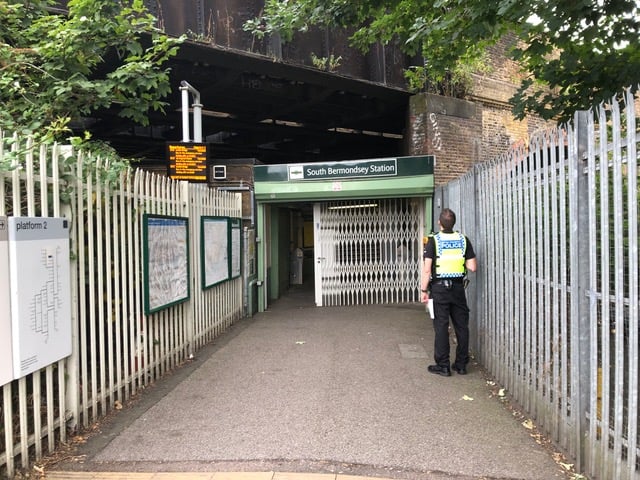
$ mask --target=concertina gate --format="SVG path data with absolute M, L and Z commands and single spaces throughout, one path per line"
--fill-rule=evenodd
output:
M 318 253 L 316 267 L 321 269 L 320 277 L 322 306 L 419 302 L 420 260 L 424 219 L 424 206 L 420 198 L 390 198 L 386 199 L 354 200 L 320 203 L 314 212 Z

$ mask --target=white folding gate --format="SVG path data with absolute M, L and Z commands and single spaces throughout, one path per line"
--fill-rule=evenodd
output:
M 319 306 L 419 302 L 420 263 L 422 242 L 422 233 L 424 229 L 424 202 L 417 198 L 392 198 L 327 202 L 314 205 L 315 302 Z

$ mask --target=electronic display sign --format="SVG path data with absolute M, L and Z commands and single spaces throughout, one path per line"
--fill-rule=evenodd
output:
M 183 180 L 193 182 L 208 182 L 209 178 L 208 170 L 208 147 L 206 143 L 188 143 L 167 143 L 168 167 L 168 173 L 169 177 L 175 180 Z

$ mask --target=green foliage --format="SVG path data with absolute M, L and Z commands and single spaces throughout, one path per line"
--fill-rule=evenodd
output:
M 489 65 L 487 52 L 483 52 L 477 57 L 469 58 L 459 62 L 455 66 L 453 70 L 448 70 L 442 72 L 428 65 L 411 67 L 403 72 L 410 92 L 414 93 L 424 92 L 459 98 L 463 98 L 470 93 L 473 86 L 473 78 L 472 74 L 484 74 L 488 73 L 492 70 Z
M 312 63 L 317 69 L 325 70 L 330 72 L 334 72 L 340 65 L 342 58 L 341 56 L 336 57 L 332 54 L 328 57 L 317 57 L 312 51 L 311 56 Z
M 283 4 L 278 0 L 265 0 L 264 14 L 262 17 L 247 21 L 243 27 L 245 31 L 250 31 L 257 37 L 261 39 L 266 35 L 277 33 L 281 35 L 283 41 L 290 41 L 296 31 L 304 32 L 313 21 L 312 14 L 307 8 L 311 6 L 309 2 L 293 2 L 286 8 L 282 8 Z
M 64 142 L 72 147 L 73 154 L 66 156 L 62 155 L 58 157 L 58 166 L 57 173 L 61 181 L 65 182 L 67 187 L 61 190 L 61 200 L 65 203 L 69 203 L 71 194 L 76 191 L 75 183 L 78 179 L 82 181 L 87 178 L 93 178 L 104 187 L 111 188 L 116 188 L 119 184 L 122 174 L 131 168 L 131 163 L 129 159 L 123 158 L 110 146 L 104 142 L 92 140 L 89 133 L 85 132 L 83 137 L 68 137 Z M 3 133 L 0 129 L 0 173 L 26 169 L 26 158 L 29 153 L 33 156 L 37 156 L 40 149 L 38 138 L 31 134 L 24 136 L 17 135 L 2 137 Z M 36 161 L 33 165 L 34 173 L 51 178 L 54 172 L 49 169 L 53 165 L 49 162 L 47 171 L 40 171 L 40 162 Z M 53 148 L 53 144 L 45 144 L 50 152 Z M 78 177 L 79 169 L 83 173 Z
M 74 148 L 75 155 L 68 157 L 65 162 L 62 170 L 67 176 L 69 180 L 75 177 L 78 163 L 82 163 L 82 172 L 95 178 L 103 185 L 113 189 L 119 184 L 122 174 L 131 168 L 130 160 L 122 157 L 109 145 L 100 141 L 89 141 L 89 136 L 83 137 L 72 137 L 69 139 L 71 144 Z M 98 166 L 96 159 L 100 159 L 102 167 Z
M 528 111 L 538 111 L 546 118 L 558 118 L 568 120 L 575 109 L 588 109 L 610 99 L 627 87 L 637 90 L 640 70 L 640 13 L 636 0 L 615 0 L 603 3 L 587 1 L 567 5 L 562 9 L 543 4 L 537 5 L 534 13 L 544 21 L 531 25 L 527 31 L 527 41 L 524 46 L 513 50 L 514 58 L 526 66 L 531 73 L 529 81 L 521 86 L 514 98 L 517 116 L 522 117 Z
M 142 0 L 68 0 L 68 15 L 62 15 L 51 9 L 55 2 L 51 0 L 17 2 L 0 0 L 0 129 L 22 133 L 32 133 L 45 140 L 60 140 L 69 134 L 69 126 L 72 121 L 80 122 L 98 109 L 115 108 L 120 115 L 143 125 L 148 123 L 147 115 L 150 110 L 162 110 L 165 104 L 162 100 L 170 91 L 168 72 L 162 65 L 176 53 L 182 40 L 168 37 L 155 27 L 156 20 L 145 8 Z M 116 65 L 110 71 L 107 65 Z M 106 59 L 116 61 L 107 63 Z
M 366 0 L 355 2 L 344 0 L 266 0 L 263 17 L 247 21 L 245 29 L 260 37 L 275 33 L 288 42 L 296 31 L 306 31 L 312 24 L 356 29 L 351 38 L 354 45 L 364 50 L 376 42 L 386 43 L 398 39 L 407 54 L 423 54 L 425 65 L 413 69 L 406 75 L 414 89 L 422 74 L 428 76 L 431 83 L 437 84 L 457 70 L 472 65 L 486 49 L 509 32 L 519 41 L 511 53 L 527 77 L 511 100 L 518 119 L 531 112 L 548 119 L 568 120 L 576 109 L 587 109 L 610 98 L 625 87 L 637 88 L 640 65 L 640 14 L 636 0 L 582 0 L 578 2 L 526 2 L 519 0 L 498 0 L 492 3 L 481 0 L 437 0 L 430 2 L 415 0 Z

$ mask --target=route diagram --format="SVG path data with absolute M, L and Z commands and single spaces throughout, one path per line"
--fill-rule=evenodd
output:
M 62 287 L 60 281 L 59 274 L 60 256 L 62 252 L 60 247 L 56 247 L 55 249 L 47 248 L 41 250 L 41 257 L 40 262 L 43 269 L 43 275 L 40 277 L 44 282 L 39 289 L 36 287 L 31 300 L 29 309 L 30 317 L 30 327 L 33 332 L 43 336 L 45 343 L 47 343 L 52 329 L 58 331 L 58 317 L 62 302 L 60 296 Z
M 11 329 L 13 357 L 13 377 L 19 378 L 55 362 L 71 354 L 72 346 L 71 267 L 70 259 L 69 226 L 67 219 L 56 217 L 9 217 L 9 281 L 11 296 Z

